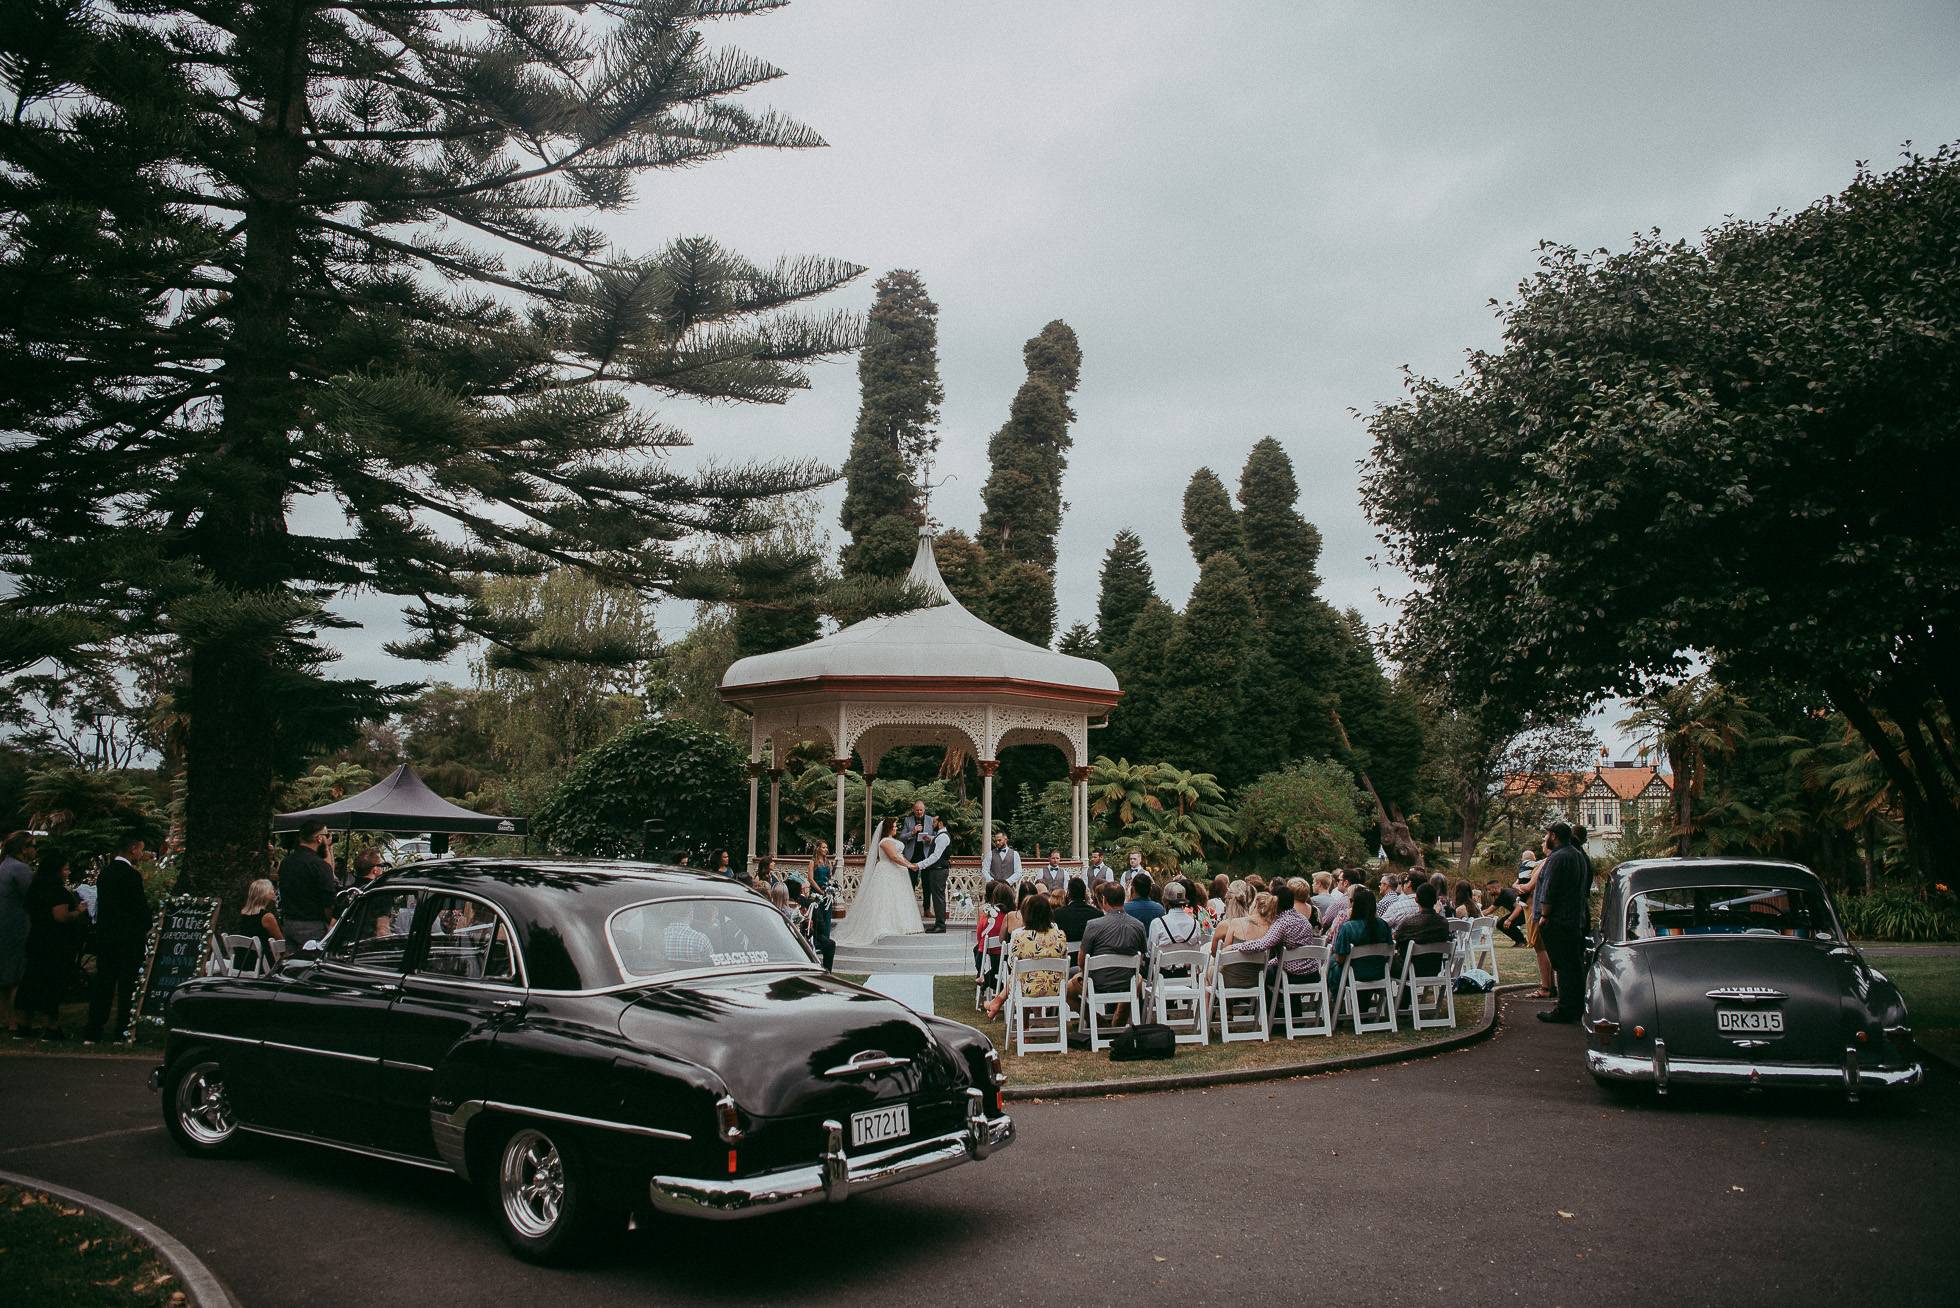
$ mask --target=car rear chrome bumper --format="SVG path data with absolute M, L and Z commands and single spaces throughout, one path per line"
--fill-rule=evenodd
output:
M 1923 1067 L 1916 1063 L 1895 1067 L 1857 1065 L 1854 1077 L 1844 1064 L 1783 1064 L 1728 1060 L 1637 1057 L 1587 1050 L 1587 1067 L 1595 1076 L 1628 1081 L 1723 1084 L 1745 1088 L 1780 1086 L 1804 1086 L 1849 1089 L 1855 1093 L 1858 1087 L 1905 1087 L 1917 1084 L 1923 1078 Z
M 816 1165 L 791 1168 L 752 1177 L 725 1180 L 656 1175 L 649 1184 L 653 1207 L 665 1213 L 719 1220 L 730 1220 L 845 1199 L 850 1193 L 890 1185 L 987 1157 L 992 1150 L 1014 1142 L 1014 1124 L 1010 1116 L 988 1117 L 980 1109 L 976 1091 L 965 1129 L 852 1158 L 844 1155 L 842 1124 L 827 1121 L 828 1144 Z

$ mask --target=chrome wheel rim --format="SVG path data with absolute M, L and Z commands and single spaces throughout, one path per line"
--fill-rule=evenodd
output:
M 215 1061 L 195 1065 L 178 1081 L 175 1106 L 178 1123 L 185 1135 L 195 1142 L 204 1145 L 216 1145 L 228 1140 L 236 1130 L 236 1118 L 227 1097 L 220 1067 Z
M 565 1186 L 562 1160 L 554 1143 L 538 1130 L 528 1128 L 517 1132 L 504 1147 L 500 1172 L 500 1196 L 505 1217 L 520 1235 L 538 1239 L 551 1233 L 559 1223 L 564 1204 Z

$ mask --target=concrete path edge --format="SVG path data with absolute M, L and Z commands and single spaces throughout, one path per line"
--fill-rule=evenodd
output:
M 1489 1037 L 1496 1029 L 1501 1004 L 1497 1000 L 1506 994 L 1534 988 L 1536 983 L 1528 982 L 1500 986 L 1488 993 L 1491 999 L 1481 1022 L 1472 1029 L 1442 1039 L 1378 1052 L 1296 1063 L 1202 1073 L 1192 1073 L 1091 1082 L 1077 1082 L 1038 1086 L 1010 1086 L 1002 1090 L 1002 1098 L 1009 1101 L 1106 1096 L 1118 1094 L 1182 1090 L 1273 1080 L 1396 1063 L 1468 1047 Z
M 150 1244 L 176 1276 L 193 1308 L 241 1308 L 239 1302 L 226 1285 L 180 1242 L 154 1224 L 129 1211 L 100 1198 L 36 1178 L 0 1171 L 0 1181 L 53 1196 L 87 1209 L 120 1224 Z

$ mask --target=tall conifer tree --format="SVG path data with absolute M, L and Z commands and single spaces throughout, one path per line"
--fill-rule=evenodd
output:
M 1154 581 L 1141 539 L 1133 530 L 1125 529 L 1119 531 L 1106 555 L 1101 574 L 1098 607 L 1097 642 L 1105 655 L 1114 655 L 1126 641 L 1132 626 L 1146 604 L 1155 597 Z
M 17 490 L 0 534 L 16 582 L 0 630 L 6 657 L 75 656 L 76 638 L 165 630 L 180 642 L 187 713 L 187 836 L 180 890 L 233 895 L 263 871 L 279 742 L 323 740 L 375 708 L 375 686 L 324 677 L 326 602 L 354 588 L 406 598 L 413 635 L 396 653 L 440 659 L 474 636 L 511 658 L 552 657 L 523 623 L 500 622 L 481 601 L 483 576 L 567 565 L 651 593 L 684 587 L 678 544 L 697 535 L 747 536 L 767 526 L 759 504 L 830 480 L 815 465 L 682 471 L 659 454 L 687 440 L 633 408 L 635 391 L 774 404 L 808 383 L 801 366 L 857 346 L 859 323 L 792 310 L 863 271 L 832 259 L 795 259 L 760 268 L 697 236 L 650 255 L 621 252 L 576 213 L 626 209 L 638 174 L 708 161 L 743 147 L 804 148 L 823 144 L 808 128 L 733 98 L 780 73 L 760 60 L 707 45 L 705 21 L 775 8 L 775 0 L 619 0 L 468 7 L 411 0 L 192 4 L 184 0 L 28 0 L 32 20 L 0 27 L 0 69 L 15 100 L 0 129 L 0 431 L 0 483 Z M 290 511 L 302 497 L 337 506 L 345 520 L 321 529 Z
M 1155 724 L 1164 759 L 1186 769 L 1240 779 L 1234 757 L 1234 729 L 1238 723 L 1248 653 L 1253 646 L 1255 610 L 1245 571 L 1231 554 L 1221 550 L 1206 561 L 1176 631 L 1164 651 L 1162 699 Z
M 1238 514 L 1223 483 L 1210 468 L 1200 468 L 1192 477 L 1184 494 L 1182 520 L 1195 561 L 1202 567 L 1215 553 L 1224 552 L 1243 559 L 1244 537 Z
M 1071 442 L 1069 427 L 1074 415 L 1067 402 L 1079 382 L 1081 351 L 1074 332 L 1060 319 L 1048 324 L 1023 347 L 1027 377 L 1011 404 L 1009 420 L 989 441 L 990 476 L 982 491 L 984 508 L 979 535 L 998 569 L 1004 573 L 1014 561 L 1031 563 L 1052 577 L 1062 512 L 1061 483 Z
M 1178 630 L 1178 615 L 1168 604 L 1154 596 L 1148 599 L 1130 627 L 1129 635 L 1111 663 L 1124 694 L 1110 714 L 1098 752 L 1134 760 L 1163 758 L 1157 733 L 1157 719 L 1164 691 L 1165 651 Z
M 989 599 L 990 621 L 1001 631 L 1046 648 L 1052 639 L 1057 615 L 1057 604 L 1053 579 L 1045 569 L 1030 561 L 1011 561 L 992 577 Z
M 908 569 L 916 550 L 916 529 L 924 517 L 918 501 L 921 464 L 936 448 L 939 410 L 943 397 L 936 352 L 936 308 L 915 271 L 894 269 L 879 280 L 870 319 L 875 331 L 859 358 L 861 405 L 845 468 L 846 490 L 840 518 L 852 541 L 843 550 L 843 570 L 850 575 L 896 576 Z

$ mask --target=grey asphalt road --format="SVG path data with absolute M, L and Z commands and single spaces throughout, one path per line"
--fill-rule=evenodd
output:
M 144 1061 L 0 1056 L 0 1168 L 74 1186 L 151 1217 L 201 1255 L 250 1308 L 571 1302 L 585 1308 L 630 1304 L 1288 1304 L 1542 1305 L 1949 1304 L 1960 1298 L 1951 1216 L 1960 1209 L 1960 1082 L 1942 1070 L 1914 1093 L 1852 1107 L 1827 1094 L 1696 1092 L 1612 1098 L 1581 1071 L 1577 1033 L 1528 1020 L 1538 1005 L 1514 999 L 1498 1036 L 1472 1049 L 1385 1068 L 1200 1092 L 1017 1104 L 1020 1141 L 991 1160 L 824 1208 L 717 1226 L 658 1220 L 627 1236 L 597 1264 L 574 1272 L 531 1268 L 508 1257 L 470 1192 L 437 1174 L 269 1140 L 249 1159 L 208 1163 L 179 1155 L 162 1132 Z

